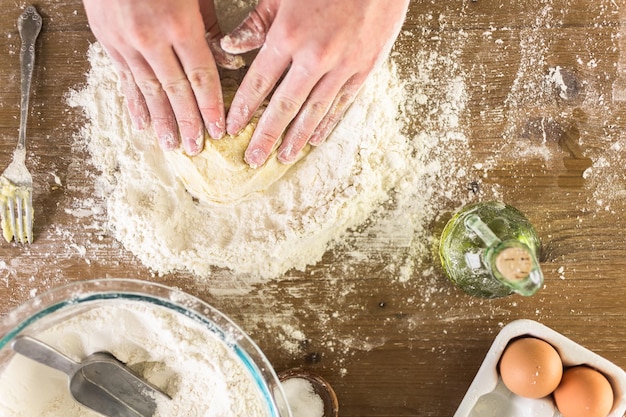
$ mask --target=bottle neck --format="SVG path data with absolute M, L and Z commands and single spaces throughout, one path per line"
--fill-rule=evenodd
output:
M 476 234 L 482 240 L 486 247 L 483 256 L 483 260 L 493 276 L 499 281 L 517 293 L 526 296 L 532 295 L 543 286 L 543 275 L 535 255 L 531 249 L 523 243 L 516 240 L 508 240 L 502 241 L 477 215 L 473 214 L 465 218 L 465 226 Z

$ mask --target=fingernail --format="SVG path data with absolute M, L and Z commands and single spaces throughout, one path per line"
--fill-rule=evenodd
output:
M 228 35 L 225 35 L 219 40 L 220 48 L 225 51 L 229 53 L 234 53 L 232 52 L 233 48 L 233 41 L 230 35 L 226 34 Z
M 324 142 L 329 134 L 329 130 L 330 126 L 329 123 L 325 123 L 319 125 L 316 129 L 311 136 L 309 140 L 309 144 L 313 146 L 317 146 Z
M 284 164 L 288 164 L 293 163 L 294 159 L 298 155 L 293 153 L 293 146 L 287 146 L 286 148 L 280 151 L 277 157 L 278 161 Z
M 243 129 L 245 124 L 250 120 L 250 109 L 246 106 L 236 109 L 231 106 L 226 122 L 226 129 L 229 135 L 236 135 Z
M 227 120 L 227 126 L 226 130 L 229 135 L 236 136 L 239 132 L 241 129 L 239 125 L 239 124 L 229 120 L 228 122 Z
M 314 134 L 310 139 L 308 143 L 312 146 L 317 146 L 321 144 L 324 140 L 321 136 L 317 135 Z
M 195 137 L 189 138 L 184 139 L 184 144 L 185 150 L 188 155 L 193 156 L 198 154 L 202 151 L 204 143 L 204 136 L 202 132 L 201 134 Z
M 209 134 L 212 139 L 217 140 L 222 139 L 225 134 L 224 128 L 223 127 L 223 123 L 210 123 L 207 128 Z
M 248 154 L 246 154 L 245 161 L 253 168 L 257 168 L 265 163 L 267 156 L 261 149 L 256 149 L 254 150 Z

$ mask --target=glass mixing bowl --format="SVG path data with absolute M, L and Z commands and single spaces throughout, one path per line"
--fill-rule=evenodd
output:
M 157 351 L 172 349 L 186 358 L 206 357 L 210 341 L 213 350 L 229 355 L 226 360 L 210 366 L 212 373 L 214 367 L 224 368 L 226 377 L 237 374 L 253 386 L 246 393 L 254 392 L 265 417 L 291 417 L 279 379 L 267 358 L 253 341 L 229 318 L 205 302 L 184 292 L 158 284 L 138 280 L 118 279 L 101 279 L 73 283 L 45 292 L 23 304 L 0 319 L 0 390 L 13 389 L 21 384 L 25 394 L 31 398 L 42 398 L 49 394 L 36 392 L 46 369 L 36 369 L 30 382 L 13 381 L 13 376 L 2 385 L 2 374 L 9 374 L 11 363 L 20 360 L 30 361 L 13 351 L 12 343 L 18 335 L 27 335 L 57 345 L 57 349 L 79 346 L 83 351 L 78 356 L 90 354 L 90 349 L 123 345 L 129 352 L 126 358 L 117 358 L 132 368 L 134 360 L 143 360 L 149 365 L 157 385 L 169 385 L 171 392 L 184 387 L 185 377 L 193 378 L 195 371 L 185 375 L 176 375 L 175 383 L 168 383 L 166 376 L 176 374 L 176 366 L 166 363 L 157 366 L 149 360 Z M 122 319 L 114 315 L 108 322 L 106 312 L 123 311 L 124 315 Z M 210 383 L 230 387 L 229 380 L 210 381 Z M 194 338 L 184 339 L 185 329 L 189 329 Z M 151 326 L 152 316 L 157 317 L 157 325 Z M 145 358 L 129 347 L 135 346 Z M 59 372 L 58 378 L 67 380 L 66 376 Z M 6 392 L 0 391 L 0 398 L 6 398 Z M 59 410 L 59 416 L 67 415 L 64 410 Z M 148 336 L 151 346 L 143 342 Z M 141 328 L 141 338 L 135 330 Z M 78 322 L 82 323 L 76 328 L 73 321 Z M 39 408 L 37 414 L 43 415 Z

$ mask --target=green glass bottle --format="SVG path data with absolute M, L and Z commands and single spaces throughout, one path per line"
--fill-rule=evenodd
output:
M 490 201 L 468 205 L 455 214 L 445 227 L 440 240 L 439 252 L 443 267 L 450 280 L 467 293 L 471 295 L 487 298 L 496 298 L 516 293 L 526 296 L 532 295 L 543 286 L 543 276 L 538 261 L 540 242 L 533 226 L 521 212 L 513 207 L 497 201 Z

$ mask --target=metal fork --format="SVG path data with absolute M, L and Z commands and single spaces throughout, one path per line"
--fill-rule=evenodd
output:
M 18 18 L 17 24 L 22 43 L 20 53 L 21 75 L 21 109 L 18 141 L 12 161 L 0 177 L 0 212 L 3 236 L 9 243 L 14 237 L 16 242 L 25 243 L 33 243 L 33 217 L 32 194 L 33 186 L 32 177 L 25 164 L 26 152 L 26 129 L 29 107 L 31 83 L 35 57 L 35 43 L 42 26 L 42 19 L 33 6 L 28 6 Z

